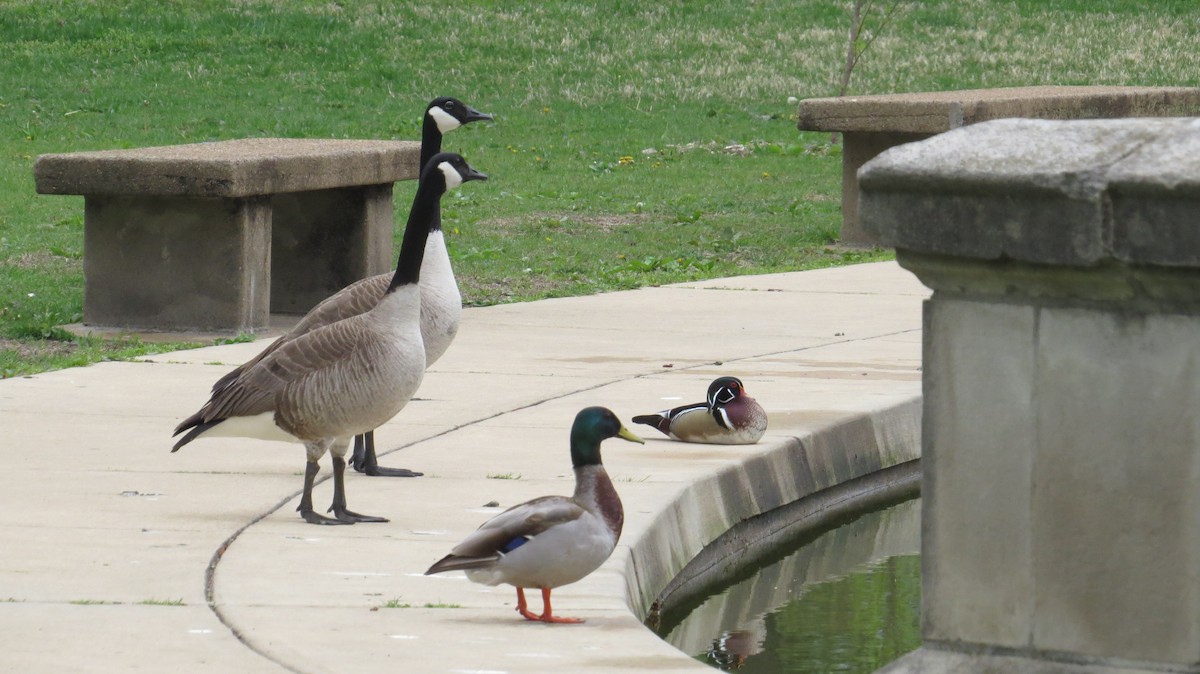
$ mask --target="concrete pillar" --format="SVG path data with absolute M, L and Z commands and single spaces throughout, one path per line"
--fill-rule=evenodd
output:
M 923 457 L 923 647 L 883 672 L 1200 672 L 1200 336 L 1200 119 L 1063 121 L 1009 119 L 967 127 L 885 152 L 860 172 L 860 218 L 869 232 L 897 250 L 897 260 L 935 291 L 925 306 Z

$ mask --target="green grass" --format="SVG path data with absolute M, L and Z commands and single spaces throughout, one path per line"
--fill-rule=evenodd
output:
M 404 609 L 413 608 L 414 604 L 403 602 L 398 599 L 391 599 L 382 604 L 380 608 L 393 609 Z M 451 603 L 425 603 L 422 608 L 441 609 L 451 609 L 462 608 L 462 605 Z
M 146 599 L 136 603 L 140 605 L 161 606 L 187 606 L 181 597 L 180 599 Z
M 518 480 L 522 478 L 521 474 L 514 473 L 508 472 L 510 473 L 491 473 L 487 475 L 487 479 L 506 480 Z
M 164 347 L 73 340 L 56 326 L 80 320 L 82 309 L 82 198 L 35 195 L 31 167 L 38 154 L 263 136 L 415 139 L 420 109 L 433 96 L 451 94 L 497 116 L 495 124 L 468 126 L 445 140 L 493 179 L 467 185 L 443 203 L 449 244 L 466 303 L 482 305 L 731 275 L 794 270 L 887 258 L 886 253 L 837 248 L 841 156 L 826 134 L 798 133 L 789 99 L 835 94 L 845 49 L 849 0 L 664 2 L 360 2 L 316 0 L 167 1 L 5 0 L 0 5 L 0 201 L 0 377 L 125 357 Z M 854 72 L 851 94 L 1036 84 L 1200 85 L 1200 60 L 1190 57 L 1200 35 L 1200 4 L 1193 1 L 1082 0 L 1038 1 L 935 0 L 906 4 Z M 403 183 L 396 190 L 397 220 L 403 221 L 414 187 Z

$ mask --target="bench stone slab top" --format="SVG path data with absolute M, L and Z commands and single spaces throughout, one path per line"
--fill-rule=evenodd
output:
M 805 99 L 800 102 L 798 128 L 806 131 L 905 133 L 938 134 L 962 126 L 995 119 L 1014 117 L 1053 119 L 1195 116 L 1200 114 L 1200 88 L 1183 87 L 1101 86 L 1032 86 L 1021 87 Z
M 34 165 L 37 192 L 44 194 L 70 194 L 94 196 L 218 197 L 235 198 L 391 183 L 418 177 L 420 143 L 411 141 L 261 138 L 244 139 L 121 150 L 112 150 L 40 155 Z

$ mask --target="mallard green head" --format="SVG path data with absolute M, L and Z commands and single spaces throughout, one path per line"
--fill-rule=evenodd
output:
M 574 467 L 602 464 L 600 446 L 603 440 L 615 437 L 620 437 L 631 442 L 644 443 L 642 439 L 624 427 L 616 415 L 610 410 L 603 407 L 595 406 L 583 409 L 576 415 L 571 432 L 571 454 Z

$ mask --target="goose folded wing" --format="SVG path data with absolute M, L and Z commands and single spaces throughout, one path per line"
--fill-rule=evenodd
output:
M 285 338 L 293 339 L 317 329 L 367 312 L 374 308 L 385 293 L 390 283 L 393 274 L 389 272 L 357 281 L 324 300 L 307 313 L 288 334 Z
M 213 396 L 206 417 L 210 419 L 253 415 L 274 410 L 276 396 L 290 386 L 303 386 L 351 357 L 361 335 L 349 326 L 339 323 L 324 327 L 285 343 L 242 372 L 239 377 Z

